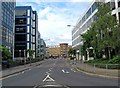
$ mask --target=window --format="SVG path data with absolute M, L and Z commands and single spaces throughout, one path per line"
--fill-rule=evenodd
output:
M 33 35 L 35 35 L 35 29 L 33 29 Z
M 94 12 L 97 7 L 97 3 L 95 2 L 92 6 L 92 12 Z
M 26 10 L 16 10 L 15 13 L 16 16 L 26 16 Z
M 15 29 L 15 33 L 26 33 L 26 26 L 16 26 Z
M 35 22 L 34 20 L 32 25 L 33 25 L 34 28 L 35 26 Z
M 26 18 L 16 18 L 15 20 L 15 24 L 26 24 Z
M 26 41 L 26 34 L 15 34 L 15 41 Z
M 91 14 L 91 8 L 90 8 L 87 13 L 86 16 L 87 19 Z
M 35 42 L 35 37 L 33 37 L 33 42 Z

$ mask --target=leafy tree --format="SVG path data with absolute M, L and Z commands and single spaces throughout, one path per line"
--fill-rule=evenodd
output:
M 73 47 L 72 49 L 71 47 L 68 53 L 71 55 L 75 54 L 74 53 Z
M 2 60 L 6 60 L 10 59 L 10 58 L 12 55 L 11 51 L 9 49 L 2 45 L 0 45 L 0 51 L 2 54 Z
M 29 53 L 29 58 L 33 58 L 33 55 L 35 51 L 30 49 L 29 50 L 28 48 L 27 53 Z
M 120 41 L 120 35 L 119 37 L 120 31 L 120 27 L 118 23 L 117 22 L 116 18 L 113 16 L 111 14 L 110 6 L 107 4 L 101 4 L 99 8 L 98 6 L 97 19 L 97 20 L 93 22 L 89 30 L 90 31 L 86 31 L 88 32 L 82 35 L 83 36 L 83 40 L 84 40 L 86 45 L 83 45 L 87 47 L 85 48 L 88 48 L 92 46 L 94 48 L 95 58 L 99 58 L 97 57 L 104 52 L 106 54 L 107 58 L 111 58 L 112 56 L 112 51 L 113 51 L 117 48 L 115 47 L 120 47 L 119 45 Z
M 33 55 L 35 51 L 30 49 L 29 50 L 28 48 L 27 53 L 29 53 L 30 64 L 31 66 L 31 60 L 33 57 Z

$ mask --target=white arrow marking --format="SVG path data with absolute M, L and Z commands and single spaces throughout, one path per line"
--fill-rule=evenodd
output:
M 67 73 L 68 74 L 70 72 L 63 70 L 62 71 L 63 73 Z
M 43 81 L 43 82 L 46 81 L 56 81 L 52 78 L 51 78 L 49 74 L 48 74 Z

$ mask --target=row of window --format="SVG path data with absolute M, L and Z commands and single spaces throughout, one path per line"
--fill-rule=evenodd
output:
M 6 27 L 2 26 L 2 39 L 6 41 L 7 42 L 12 44 L 13 42 L 13 32 Z

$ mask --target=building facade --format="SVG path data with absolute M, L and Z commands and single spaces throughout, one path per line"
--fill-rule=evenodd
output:
M 58 56 L 64 57 L 68 57 L 69 55 L 69 53 L 68 53 L 71 47 L 72 46 L 68 45 L 68 43 L 61 43 L 58 45 L 54 46 L 50 46 L 48 47 L 49 57 L 60 57 Z
M 41 58 L 41 36 L 39 32 L 38 33 L 38 42 L 37 53 L 37 57 L 40 58 Z
M 68 57 L 69 48 L 68 47 L 68 43 L 60 43 L 60 55 L 63 57 Z
M 97 7 L 99 3 L 100 3 L 102 2 L 95 2 L 97 1 L 95 0 L 91 3 L 91 4 L 87 10 L 79 20 L 76 25 L 72 31 L 72 47 L 76 52 L 77 54 L 77 51 L 80 55 L 80 52 L 79 52 L 81 48 L 82 44 L 83 46 L 82 36 L 81 35 L 85 33 L 85 31 L 86 33 L 92 23 L 97 19 L 96 14 L 98 10 L 98 8 Z M 106 1 L 102 3 L 111 3 L 110 4 L 110 6 L 112 10 L 112 15 L 116 17 L 116 21 L 117 19 L 119 23 L 120 19 L 120 0 L 115 0 L 109 1 L 111 0 L 104 0 Z
M 15 19 L 15 10 L 16 2 L 13 0 L 13 3 L 12 1 L 10 2 L 0 2 L 0 34 L 1 32 L 0 37 L 0 45 L 4 45 L 5 46 L 9 49 L 11 50 L 9 51 L 11 51 L 13 56 L 10 58 L 14 59 L 14 33 Z
M 41 53 L 41 58 L 44 59 L 46 58 L 46 44 L 44 40 L 42 39 L 40 39 L 41 45 L 40 43 L 41 46 L 40 47 L 41 51 L 40 49 Z
M 15 10 L 16 11 L 15 14 L 15 56 L 16 58 L 23 57 L 27 57 L 28 59 L 29 55 L 29 52 L 26 51 L 30 49 L 33 50 L 34 50 L 33 58 L 37 57 L 36 56 L 37 48 L 38 40 L 37 42 L 38 33 L 37 35 L 38 27 L 38 19 L 37 12 L 32 10 L 32 7 L 30 6 L 17 6 Z
M 61 52 L 60 54 L 60 46 L 58 45 L 54 46 L 49 46 L 48 49 L 49 57 L 56 57 L 60 56 Z

